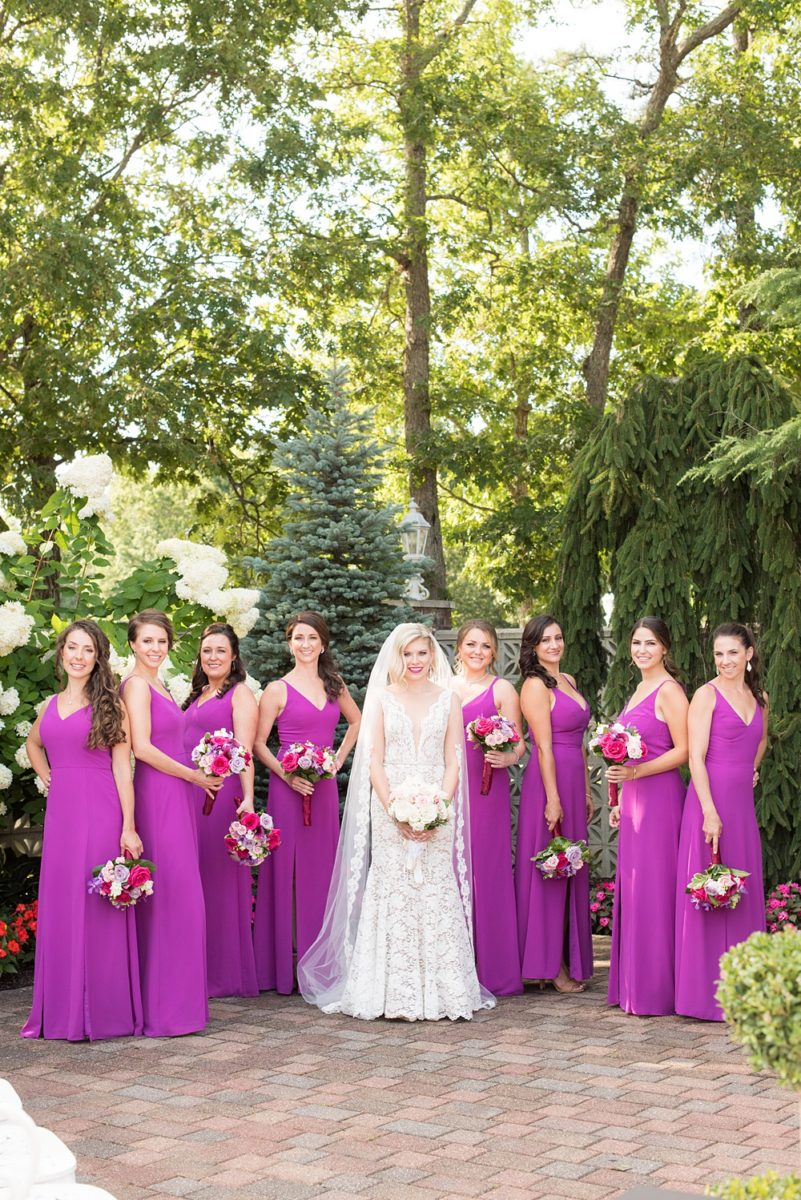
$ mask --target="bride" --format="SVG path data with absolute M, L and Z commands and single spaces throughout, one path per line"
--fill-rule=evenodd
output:
M 399 625 L 384 644 L 372 672 L 365 699 L 362 728 L 351 775 L 337 858 L 321 933 L 298 965 L 299 987 L 305 999 L 329 1013 L 340 1012 L 364 1019 L 383 1017 L 409 1020 L 470 1018 L 475 1010 L 493 1007 L 495 999 L 480 986 L 475 971 L 471 935 L 471 904 L 466 793 L 460 778 L 463 730 L 460 702 L 448 685 L 452 674 L 446 658 L 427 627 L 417 624 Z M 440 827 L 417 834 L 389 814 L 394 789 L 411 780 L 442 790 L 452 802 L 449 821 Z

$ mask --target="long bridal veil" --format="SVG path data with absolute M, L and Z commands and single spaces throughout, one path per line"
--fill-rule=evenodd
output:
M 298 963 L 299 988 L 305 999 L 323 1009 L 336 1008 L 343 993 L 355 944 L 371 855 L 371 792 L 370 767 L 376 732 L 382 711 L 381 698 L 389 683 L 389 670 L 398 640 L 408 641 L 415 636 L 430 636 L 430 630 L 417 624 L 409 623 L 397 627 L 384 642 L 371 673 L 365 697 L 361 727 L 351 772 L 337 853 L 322 928 L 316 940 Z M 457 750 L 460 765 L 459 780 L 453 802 L 453 853 L 454 871 L 467 927 L 472 941 L 472 909 L 468 790 L 464 781 L 463 746 L 461 738 Z M 450 690 L 453 676 L 446 656 L 434 639 L 433 683 Z M 489 994 L 482 989 L 482 999 L 489 999 Z

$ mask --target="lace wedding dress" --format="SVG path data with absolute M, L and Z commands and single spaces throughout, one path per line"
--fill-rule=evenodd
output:
M 323 1006 L 325 1012 L 342 1012 L 365 1020 L 380 1017 L 426 1020 L 470 1018 L 475 1010 L 494 1005 L 494 999 L 480 989 L 464 909 L 454 869 L 453 839 L 456 834 L 454 819 L 437 829 L 432 839 L 423 844 L 407 842 L 374 793 L 370 798 L 371 858 L 355 940 L 341 996 L 335 1003 Z M 422 719 L 417 746 L 412 723 L 400 699 L 385 689 L 381 695 L 385 746 L 384 765 L 391 789 L 410 776 L 440 786 L 445 769 L 444 746 L 452 693 L 444 690 L 434 701 Z M 410 862 L 417 851 L 417 863 Z

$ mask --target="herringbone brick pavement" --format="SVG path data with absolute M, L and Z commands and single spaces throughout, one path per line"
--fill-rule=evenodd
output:
M 299 999 L 267 994 L 255 999 L 212 1001 L 212 1020 L 204 1035 L 170 1040 L 137 1039 L 78 1045 L 23 1041 L 16 1036 L 30 1001 L 30 989 L 0 993 L 0 1072 L 10 1078 L 35 1121 L 54 1130 L 78 1156 L 80 1180 L 105 1187 L 122 1200 L 351 1200 L 461 1200 L 466 1197 L 525 1200 L 551 1196 L 591 1200 L 617 1196 L 640 1181 L 691 1192 L 729 1175 L 798 1169 L 798 1107 L 793 1095 L 749 1070 L 743 1052 L 729 1041 L 725 1028 L 678 1018 L 639 1019 L 606 1008 L 603 968 L 586 994 L 572 997 L 530 990 L 467 1023 L 364 1022 L 322 1015 Z

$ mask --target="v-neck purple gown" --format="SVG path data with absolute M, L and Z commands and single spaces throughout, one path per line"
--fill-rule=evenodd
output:
M 203 815 L 204 791 L 195 788 L 194 815 L 197 831 L 200 871 L 205 901 L 208 996 L 213 997 L 258 995 L 252 933 L 252 881 L 250 869 L 235 862 L 228 856 L 223 840 L 242 800 L 242 786 L 239 776 L 232 775 L 217 793 L 210 815 Z M 200 705 L 195 701 L 185 711 L 185 761 L 191 765 L 191 752 L 206 733 L 221 729 L 233 730 L 233 702 L 236 686 L 220 697 L 215 696 Z
M 589 902 L 589 870 L 586 865 L 570 880 L 545 879 L 530 860 L 552 840 L 545 819 L 546 796 L 534 745 L 522 781 L 515 869 L 515 885 L 522 978 L 527 979 L 556 979 L 564 960 L 571 977 L 579 982 L 592 976 L 592 947 Z M 590 719 L 589 706 L 579 703 L 557 688 L 551 713 L 552 741 L 558 791 L 563 811 L 562 835 L 573 840 L 587 840 L 586 779 L 582 747 L 584 734 Z
M 91 709 L 87 706 L 61 719 L 54 696 L 43 715 L 40 728 L 51 771 L 51 782 L 47 798 L 39 893 L 39 906 L 32 1009 L 21 1035 L 30 1038 L 94 1040 L 142 1033 L 142 1011 L 134 913 L 114 909 L 106 899 L 86 891 L 94 867 L 119 855 L 122 812 L 108 749 L 90 749 L 85 745 L 91 726 Z
M 311 800 L 311 825 L 303 825 L 302 796 L 272 772 L 269 779 L 268 809 L 281 833 L 281 846 L 260 868 L 254 928 L 254 945 L 259 989 L 288 994 L 294 989 L 293 933 L 298 960 L 308 950 L 320 931 L 337 848 L 339 832 L 339 800 L 336 780 L 321 780 L 316 784 Z M 321 710 L 285 680 L 287 695 L 286 704 L 277 721 L 281 754 L 291 743 L 310 740 L 319 746 L 332 746 L 340 712 L 339 703 L 328 699 Z
M 719 848 L 722 863 L 732 868 L 748 871 L 747 890 L 735 910 L 721 909 L 707 912 L 696 910 L 684 889 L 692 876 L 710 863 L 710 848 L 704 841 L 702 812 L 693 783 L 688 790 L 681 827 L 678 857 L 676 944 L 677 951 L 675 1009 L 678 1014 L 709 1020 L 723 1020 L 723 1013 L 715 998 L 721 956 L 734 945 L 746 940 L 753 932 L 766 930 L 761 843 L 754 807 L 753 780 L 754 763 L 763 732 L 763 711 L 758 705 L 750 723 L 746 724 L 717 688 L 705 763 L 713 800 L 723 825 Z
M 473 916 L 477 974 L 482 985 L 495 995 L 509 995 L 522 993 L 512 861 L 510 787 L 508 769 L 493 769 L 489 793 L 482 797 L 481 789 L 484 755 L 480 747 L 465 738 L 465 759 L 469 792 L 471 849 L 473 884 Z M 493 691 L 496 682 L 494 678 L 488 689 L 463 705 L 464 726 L 477 718 L 496 715 L 498 710 Z
M 193 785 L 137 760 L 134 777 L 136 826 L 143 843 L 144 855 L 155 863 L 154 894 L 135 908 L 144 1014 L 144 1034 L 151 1037 L 174 1036 L 201 1031 L 208 1022 L 204 899 L 200 876 L 194 811 L 197 801 Z M 185 761 L 183 711 L 151 686 L 151 744 L 180 763 Z
M 686 789 L 680 771 L 676 768 L 622 784 L 608 1002 L 637 1015 L 666 1015 L 674 1012 L 674 988 L 676 871 L 680 825 Z M 626 708 L 618 719 L 637 728 L 646 744 L 646 761 L 651 761 L 674 748 L 668 725 L 655 715 L 657 696 L 664 682 L 636 705 Z

